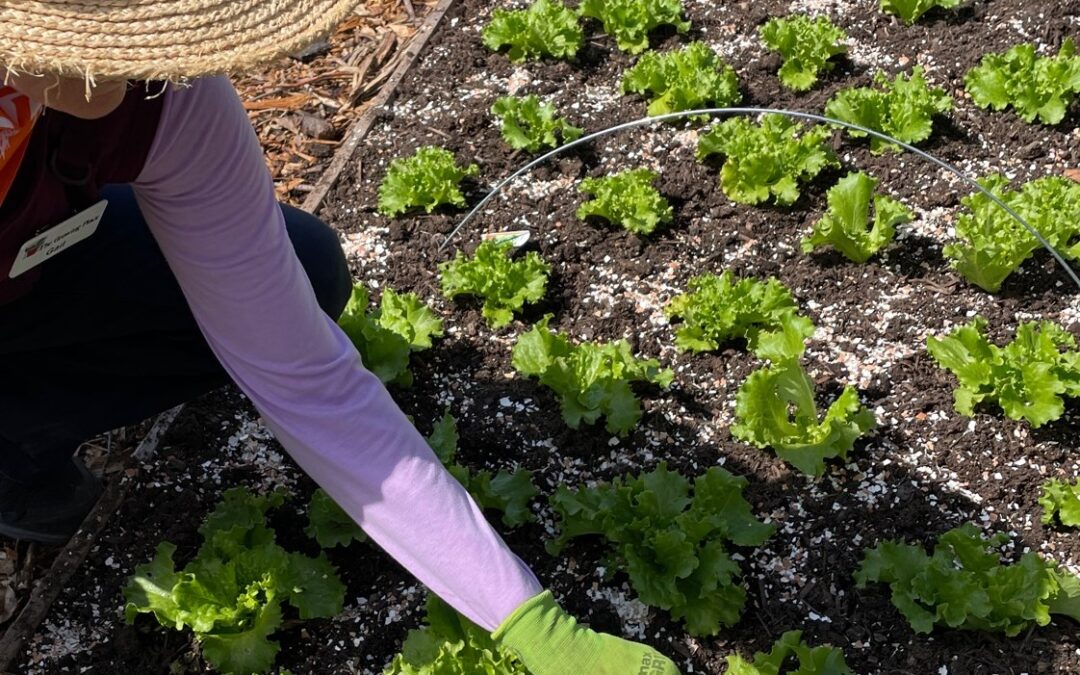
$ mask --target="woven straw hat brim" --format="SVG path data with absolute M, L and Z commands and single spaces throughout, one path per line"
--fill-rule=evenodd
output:
M 245 70 L 299 50 L 329 33 L 334 26 L 346 18 L 362 0 L 0 0 L 0 66 L 18 72 L 86 78 L 96 81 L 121 79 L 182 80 Z

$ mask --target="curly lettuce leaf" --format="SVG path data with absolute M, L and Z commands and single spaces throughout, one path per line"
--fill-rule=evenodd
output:
M 819 476 L 824 472 L 826 459 L 838 457 L 845 458 L 857 439 L 875 427 L 875 420 L 871 411 L 862 405 L 855 388 L 846 386 L 840 397 L 829 406 L 823 419 L 819 419 L 812 382 L 796 360 L 792 359 L 756 371 L 741 385 L 736 397 L 736 421 L 731 428 L 732 435 L 759 448 L 770 447 L 783 459 L 805 474 Z
M 775 17 L 759 28 L 759 36 L 766 47 L 779 53 L 785 60 L 778 74 L 781 84 L 796 92 L 808 91 L 816 84 L 821 73 L 831 70 L 834 66 L 832 58 L 848 51 L 843 43 L 847 38 L 846 32 L 834 25 L 825 15 L 814 18 L 803 15 L 795 15 L 788 17 Z
M 393 159 L 378 190 L 378 211 L 388 218 L 421 207 L 429 214 L 441 205 L 465 206 L 466 202 L 458 184 L 465 178 L 478 175 L 480 169 L 474 164 L 462 169 L 457 165 L 453 153 L 445 149 L 433 146 L 425 146 L 418 149 L 411 157 Z
M 623 93 L 647 94 L 651 96 L 647 114 L 653 116 L 708 107 L 724 107 L 736 104 L 742 100 L 737 76 L 733 68 L 725 62 L 705 43 L 693 42 L 682 49 L 665 53 L 651 52 L 643 54 L 636 64 L 625 72 L 621 81 L 621 89 Z
M 536 0 L 525 10 L 509 10 L 497 8 L 493 11 L 491 21 L 482 30 L 482 40 L 485 46 L 495 52 L 509 46 L 508 56 L 511 61 L 516 62 L 546 57 L 561 58 L 574 58 L 582 45 L 584 37 L 576 14 L 558 0 Z
M 377 309 L 368 312 L 369 297 L 365 288 L 357 283 L 339 320 L 338 324 L 358 349 L 362 361 L 382 382 L 408 386 L 412 383 L 412 375 L 408 368 L 411 353 L 431 348 L 433 338 L 443 336 L 443 324 L 441 319 L 413 293 L 399 294 L 389 288 L 384 289 Z
M 560 137 L 564 143 L 581 137 L 583 130 L 572 126 L 563 119 L 556 116 L 554 105 L 543 102 L 535 94 L 523 97 L 509 96 L 500 97 L 493 105 L 490 112 L 498 118 L 503 139 L 514 149 L 535 152 L 543 148 L 553 148 L 558 146 Z
M 729 340 L 743 338 L 759 357 L 775 360 L 796 357 L 804 350 L 803 340 L 812 336 L 815 328 L 810 319 L 799 315 L 790 291 L 777 279 L 771 278 L 764 282 L 749 278 L 737 280 L 731 270 L 725 270 L 721 275 L 707 274 L 692 278 L 688 284 L 688 293 L 674 297 L 664 309 L 667 317 L 683 319 L 676 332 L 676 346 L 681 350 L 698 352 L 715 350 Z
M 802 630 L 787 631 L 774 644 L 771 651 L 755 653 L 753 661 L 748 661 L 737 655 L 726 656 L 727 666 L 726 675 L 780 675 L 784 673 L 788 675 L 853 675 L 853 671 L 846 664 L 842 650 L 829 646 L 811 647 L 802 640 Z M 798 665 L 798 670 L 792 670 L 794 660 Z
M 546 292 L 548 277 L 552 267 L 535 252 L 529 252 L 521 260 L 512 260 L 513 246 L 511 242 L 484 241 L 478 246 L 473 256 L 469 258 L 459 251 L 453 260 L 439 264 L 441 291 L 446 298 L 452 299 L 460 295 L 475 295 L 483 299 L 482 314 L 492 328 L 503 328 L 511 322 L 515 313 L 521 311 L 525 304 L 539 302 Z
M 1003 53 L 986 54 L 979 65 L 971 69 L 965 76 L 966 89 L 978 106 L 999 111 L 1011 106 L 1022 119 L 1029 124 L 1036 121 L 1048 125 L 1056 125 L 1062 121 L 1080 89 L 1080 58 L 1075 54 L 1075 43 L 1068 37 L 1055 57 L 1038 57 L 1035 45 L 1031 43 L 1015 45 Z
M 345 589 L 332 565 L 323 557 L 313 558 L 289 552 L 274 542 L 274 534 L 265 523 L 265 511 L 282 503 L 281 493 L 258 497 L 240 488 L 227 491 L 224 498 L 199 529 L 204 541 L 194 558 L 178 572 L 172 558 L 176 546 L 164 541 L 151 561 L 137 567 L 124 590 L 126 620 L 131 624 L 140 613 L 153 613 L 161 625 L 178 630 L 190 628 L 201 645 L 204 658 L 219 672 L 264 673 L 270 670 L 280 646 L 269 638 L 281 625 L 281 601 L 294 605 L 302 619 L 333 616 L 341 611 Z
M 690 27 L 690 22 L 683 19 L 682 0 L 582 0 L 579 10 L 581 16 L 602 21 L 604 32 L 614 37 L 620 50 L 633 54 L 639 54 L 649 49 L 649 33 L 657 28 L 666 25 L 674 26 L 679 33 L 685 33 Z
M 888 245 L 895 238 L 895 225 L 910 222 L 913 216 L 912 211 L 898 200 L 884 195 L 873 195 L 879 181 L 864 173 L 854 171 L 842 179 L 827 193 L 828 209 L 825 215 L 816 223 L 810 236 L 804 238 L 801 243 L 802 252 L 809 253 L 819 246 L 831 245 L 852 262 L 863 263 Z M 873 201 L 874 215 L 871 227 L 867 230 L 871 201 Z
M 741 493 L 747 481 L 715 466 L 696 478 L 691 498 L 689 481 L 662 463 L 655 471 L 575 490 L 560 486 L 549 501 L 560 518 L 560 535 L 547 548 L 555 555 L 573 538 L 590 535 L 602 535 L 612 550 L 611 565 L 625 571 L 642 602 L 668 611 L 674 619 L 682 621 L 692 635 L 715 635 L 721 628 L 738 622 L 745 600 L 745 590 L 737 583 L 742 571 L 725 548 L 727 542 L 742 546 L 759 546 L 772 535 L 775 527 L 757 520 Z
M 923 14 L 936 7 L 947 9 L 952 9 L 960 5 L 961 0 L 881 0 L 881 10 L 898 16 L 908 25 L 915 23 Z
M 426 606 L 426 626 L 409 632 L 401 651 L 383 671 L 383 675 L 530 675 L 512 652 L 498 647 L 488 632 L 457 613 L 433 594 L 429 594 Z
M 1056 479 L 1052 479 L 1043 484 L 1041 495 L 1037 501 L 1043 510 L 1042 521 L 1046 525 L 1054 522 L 1056 516 L 1062 525 L 1069 527 L 1080 527 L 1080 479 L 1069 483 Z
M 563 419 L 574 430 L 584 423 L 593 425 L 601 416 L 605 417 L 606 429 L 613 434 L 625 435 L 636 425 L 642 413 L 640 403 L 629 386 L 633 382 L 646 382 L 667 388 L 675 376 L 671 370 L 661 369 L 656 359 L 640 360 L 633 356 L 629 343 L 624 340 L 603 344 L 585 343 L 571 346 L 565 334 L 552 332 L 547 326 L 552 316 L 548 315 L 519 337 L 513 349 L 512 364 L 519 373 L 539 378 L 540 382 L 554 391 L 559 398 Z
M 1007 277 L 1021 266 L 1040 245 L 1038 239 L 1019 222 L 981 191 L 963 198 L 962 203 L 969 209 L 958 217 L 955 230 L 959 240 L 945 246 L 943 250 L 951 265 L 969 281 L 992 293 L 997 292 Z M 1018 190 L 1008 190 L 1009 182 L 1003 175 L 995 174 L 983 178 L 978 182 L 1014 211 L 1038 232 L 1066 259 L 1080 260 L 1080 184 L 1060 176 L 1047 176 L 1027 182 Z
M 998 549 L 1008 542 L 1008 535 L 996 535 L 986 539 L 975 525 L 969 523 L 940 535 L 931 555 L 921 547 L 895 541 L 885 541 L 866 551 L 862 563 L 854 575 L 859 589 L 871 583 L 889 584 L 893 603 L 917 633 L 930 633 L 935 626 L 997 632 L 1012 637 L 1031 627 L 1049 624 L 1051 613 L 1077 618 L 1080 613 L 1080 605 L 1074 604 L 1080 595 L 1080 581 L 1030 550 L 1011 565 L 1003 565 Z
M 903 143 L 916 144 L 932 136 L 934 116 L 947 114 L 952 110 L 953 102 L 943 88 L 932 88 L 927 84 L 922 66 L 916 66 L 909 77 L 900 72 L 891 82 L 885 73 L 878 72 L 875 77 L 876 87 L 844 89 L 830 98 L 826 105 L 827 116 L 885 134 Z M 872 136 L 871 151 L 877 155 L 888 150 L 898 151 L 900 147 Z M 862 137 L 868 134 L 855 130 L 846 130 L 852 137 Z
M 592 199 L 582 204 L 577 211 L 577 217 L 583 220 L 591 216 L 603 218 L 631 232 L 642 235 L 652 234 L 660 223 L 670 223 L 673 219 L 673 208 L 652 184 L 659 174 L 647 168 L 625 170 L 615 174 L 599 178 L 587 178 L 579 185 L 579 191 L 594 195 Z
M 954 393 L 955 410 L 971 418 L 976 406 L 984 401 L 995 401 L 1011 420 L 1025 419 L 1035 428 L 1059 418 L 1064 412 L 1064 396 L 1080 396 L 1080 356 L 1075 338 L 1061 327 L 1050 321 L 1022 323 L 1018 326 L 1015 339 L 1003 348 L 990 343 L 985 335 L 986 319 L 977 316 L 970 323 L 955 330 L 943 338 L 927 337 L 927 349 L 938 365 L 949 370 L 957 377 L 958 386 Z
M 831 132 L 822 125 L 807 129 L 804 125 L 777 114 L 763 115 L 760 125 L 741 117 L 727 120 L 700 138 L 697 154 L 699 161 L 717 153 L 726 157 L 721 171 L 720 183 L 725 194 L 735 202 L 754 205 L 773 199 L 777 205 L 787 206 L 795 203 L 800 196 L 800 184 L 810 181 L 826 168 L 839 166 L 839 162 L 828 141 Z

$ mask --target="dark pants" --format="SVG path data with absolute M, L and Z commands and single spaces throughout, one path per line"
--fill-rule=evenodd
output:
M 27 296 L 0 307 L 0 473 L 21 481 L 37 477 L 66 462 L 81 442 L 104 431 L 133 424 L 224 384 L 228 379 L 200 333 L 176 281 L 148 229 L 128 186 L 115 186 L 102 192 L 110 202 L 96 234 L 45 263 L 41 280 Z M 282 205 L 289 235 L 324 310 L 336 319 L 350 296 L 351 280 L 337 236 L 327 225 L 306 212 Z

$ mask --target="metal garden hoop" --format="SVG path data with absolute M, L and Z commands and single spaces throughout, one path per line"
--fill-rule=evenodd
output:
M 782 109 L 745 107 L 709 108 L 677 112 L 653 117 L 647 117 L 610 127 L 587 135 L 554 149 L 531 161 L 496 184 L 492 189 L 459 223 L 446 237 L 437 251 L 442 252 L 457 235 L 480 211 L 511 182 L 544 162 L 561 154 L 567 150 L 620 131 L 681 118 L 704 115 L 715 116 L 777 114 L 793 118 L 835 125 L 864 133 L 870 136 L 896 145 L 948 171 L 986 196 L 1030 232 L 1064 269 L 1076 286 L 1080 290 L 1080 277 L 1057 250 L 1019 214 L 975 180 L 951 164 L 915 147 L 877 131 L 854 124 L 816 114 Z

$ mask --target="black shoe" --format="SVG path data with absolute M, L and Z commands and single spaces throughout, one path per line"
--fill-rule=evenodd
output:
M 70 463 L 30 481 L 19 482 L 0 475 L 0 536 L 50 545 L 65 544 L 77 530 L 98 499 L 102 491 L 101 481 L 92 474 L 78 458 L 73 457 Z

